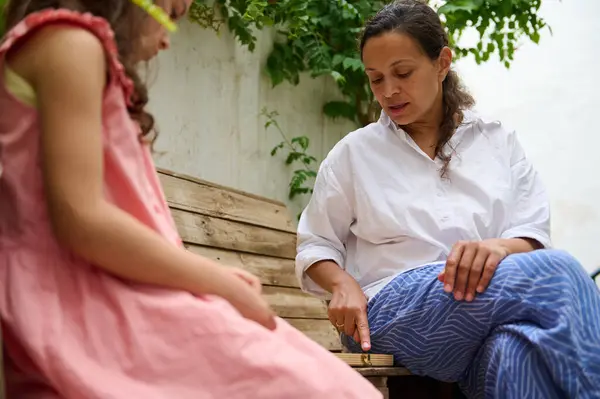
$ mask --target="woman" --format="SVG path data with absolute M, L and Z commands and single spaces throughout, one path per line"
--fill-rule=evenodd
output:
M 371 350 L 376 353 L 388 353 L 414 373 L 446 381 L 458 381 L 469 397 L 548 398 L 576 397 L 585 398 L 600 397 L 600 294 L 578 262 L 566 253 L 543 249 L 551 246 L 549 207 L 545 189 L 515 136 L 499 123 L 483 119 L 469 110 L 475 101 L 461 86 L 456 73 L 451 69 L 452 57 L 447 36 L 435 11 L 417 0 L 405 0 L 386 6 L 367 24 L 359 47 L 374 96 L 384 109 L 378 122 L 349 134 L 335 146 L 321 166 L 310 203 L 300 219 L 296 269 L 304 291 L 330 298 L 329 319 L 342 334 L 343 341 L 352 351 Z

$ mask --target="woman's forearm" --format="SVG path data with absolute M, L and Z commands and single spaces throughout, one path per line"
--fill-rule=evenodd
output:
M 315 263 L 306 270 L 306 274 L 319 286 L 329 292 L 332 293 L 335 288 L 340 286 L 353 279 L 349 274 L 344 271 L 341 267 L 331 260 L 326 260 Z
M 513 254 L 529 252 L 539 249 L 544 247 L 537 241 L 533 239 L 525 238 L 513 238 L 511 239 L 497 239 L 497 243 L 504 248 L 505 248 L 508 254 Z

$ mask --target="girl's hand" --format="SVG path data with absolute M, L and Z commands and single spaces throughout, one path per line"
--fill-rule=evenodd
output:
M 258 294 L 262 294 L 262 285 L 258 277 L 242 269 L 238 268 L 231 267 L 226 270 L 232 273 L 235 277 L 239 278 L 246 283 L 255 290 Z
M 232 279 L 226 292 L 220 293 L 220 295 L 239 311 L 241 315 L 247 319 L 252 320 L 270 330 L 276 329 L 275 314 L 266 301 L 260 294 L 260 283 L 256 277 L 240 269 L 235 269 L 223 268 L 228 274 L 226 275 Z
M 348 277 L 344 282 L 335 286 L 332 291 L 332 298 L 329 305 L 328 314 L 330 322 L 335 326 L 338 331 L 343 332 L 349 337 L 353 337 L 356 342 L 361 344 L 362 349 L 366 351 L 370 350 L 371 346 L 370 341 L 370 334 L 367 316 L 367 300 L 361 288 L 353 278 Z
M 472 301 L 477 293 L 483 293 L 490 282 L 494 274 L 497 267 L 502 260 L 509 255 L 509 251 L 505 246 L 501 245 L 501 240 L 493 239 L 475 242 L 460 241 L 454 246 L 447 260 L 445 269 L 437 278 L 444 283 L 444 290 L 449 293 L 454 292 L 455 299 L 459 301 L 464 298 L 468 302 Z

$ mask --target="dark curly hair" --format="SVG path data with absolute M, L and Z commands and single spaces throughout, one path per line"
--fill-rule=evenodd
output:
M 135 85 L 128 111 L 132 119 L 138 123 L 141 129 L 141 136 L 143 140 L 152 143 L 156 137 L 154 126 L 154 116 L 145 110 L 148 101 L 148 91 L 146 85 L 139 76 L 136 67 L 137 60 L 133 57 L 138 53 L 140 43 L 139 32 L 141 24 L 146 15 L 144 11 L 129 0 L 10 0 L 5 8 L 6 26 L 8 31 L 29 14 L 46 9 L 68 9 L 80 12 L 88 12 L 107 21 L 113 30 L 119 53 L 119 59 L 125 68 L 125 72 Z
M 437 60 L 443 48 L 449 45 L 448 36 L 437 13 L 424 2 L 417 0 L 396 0 L 379 11 L 365 26 L 360 41 L 360 47 L 361 57 L 366 43 L 370 38 L 379 36 L 389 32 L 397 32 L 407 34 L 416 41 L 431 60 Z M 462 121 L 464 116 L 463 111 L 472 107 L 475 103 L 474 99 L 463 87 L 457 73 L 451 69 L 443 83 L 443 115 L 439 130 L 439 136 L 434 153 L 444 162 L 441 172 L 442 177 L 446 177 L 452 153 L 444 153 L 444 148 Z

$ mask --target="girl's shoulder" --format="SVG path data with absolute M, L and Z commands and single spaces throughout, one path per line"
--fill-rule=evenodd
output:
M 86 30 L 94 34 L 111 53 L 117 56 L 117 49 L 112 30 L 109 23 L 105 20 L 94 16 L 90 14 L 85 14 L 65 9 L 49 9 L 30 14 L 8 31 L 2 39 L 0 46 L 0 52 L 5 51 L 32 36 L 44 27 L 54 25 L 64 25 L 76 27 Z
M 88 13 L 84 14 L 64 9 L 56 9 L 32 13 L 7 32 L 0 44 L 0 59 L 4 60 L 8 54 L 12 58 L 11 49 L 24 48 L 30 44 L 34 47 L 44 46 L 49 41 L 62 41 L 71 51 L 76 52 L 80 50 L 86 51 L 96 51 L 100 49 L 105 53 L 109 75 L 115 80 L 122 85 L 126 92 L 126 98 L 130 99 L 133 88 L 133 84 L 126 75 L 124 68 L 119 59 L 118 49 L 111 26 L 105 19 L 96 17 Z

